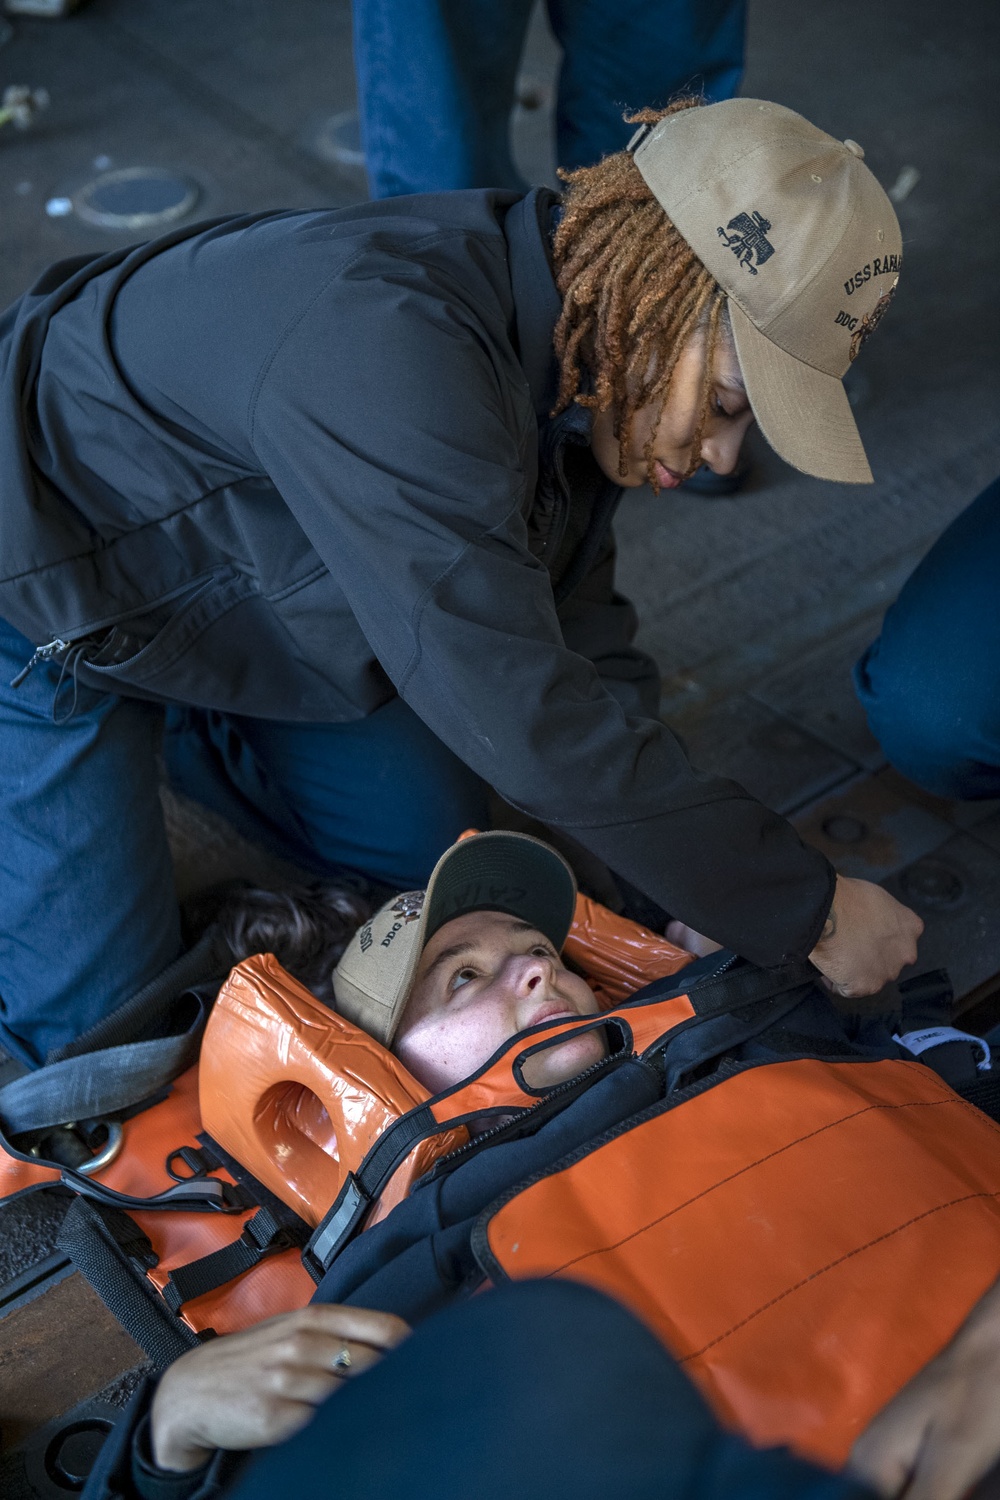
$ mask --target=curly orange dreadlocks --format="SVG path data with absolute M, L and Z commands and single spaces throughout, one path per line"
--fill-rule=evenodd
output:
M 692 333 L 701 326 L 707 329 L 701 408 L 692 448 L 691 472 L 698 467 L 701 441 L 710 410 L 712 361 L 722 325 L 725 295 L 676 229 L 652 193 L 628 152 L 620 151 L 589 167 L 559 174 L 569 185 L 564 197 L 564 212 L 554 238 L 555 281 L 564 301 L 553 339 L 560 366 L 560 384 L 554 415 L 573 402 L 601 411 L 613 408 L 619 448 L 619 473 L 628 473 L 627 455 L 636 413 L 649 404 L 656 405 L 656 417 L 644 453 L 651 485 L 657 490 L 651 447 L 679 354 Z M 653 125 L 668 115 L 703 104 L 703 99 L 687 96 L 660 110 L 645 109 L 628 118 L 628 123 Z M 585 381 L 591 393 L 580 394 Z

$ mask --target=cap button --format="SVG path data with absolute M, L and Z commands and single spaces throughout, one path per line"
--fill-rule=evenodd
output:
M 848 150 L 856 157 L 863 160 L 865 155 L 864 149 L 854 140 L 847 138 L 843 143 Z

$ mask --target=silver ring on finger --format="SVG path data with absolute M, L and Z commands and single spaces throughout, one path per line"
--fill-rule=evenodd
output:
M 342 1347 L 332 1363 L 332 1371 L 336 1374 L 344 1374 L 352 1367 L 353 1361 L 351 1353 L 346 1342 Z

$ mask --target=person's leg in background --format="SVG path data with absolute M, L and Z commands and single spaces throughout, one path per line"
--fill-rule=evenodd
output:
M 299 1500 L 355 1495 L 371 1500 L 658 1500 L 843 1500 L 868 1494 L 862 1487 L 777 1450 L 757 1451 L 719 1427 L 699 1394 L 650 1332 L 614 1302 L 583 1286 L 558 1281 L 511 1284 L 461 1303 L 430 1319 L 386 1359 L 332 1396 L 299 1435 L 253 1460 L 228 1492 L 232 1500 L 262 1500 L 293 1495 Z
M 0 621 L 0 1045 L 32 1067 L 101 1019 L 164 969 L 180 952 L 180 931 L 172 868 L 157 787 L 156 747 L 163 710 L 74 684 L 69 673 L 59 690 L 60 666 L 40 664 L 15 689 L 9 685 L 34 651 L 26 638 Z M 57 723 L 52 714 L 68 713 L 73 715 Z
M 872 730 L 892 764 L 911 780 L 940 796 L 964 799 L 1000 798 L 1000 479 L 991 484 L 946 530 L 915 571 L 885 616 L 880 637 L 869 647 L 854 669 L 855 686 Z
M 521 52 L 531 10 L 529 0 L 353 0 L 354 44 L 362 133 L 370 188 L 373 198 L 457 188 L 522 186 L 510 154 L 509 121 Z M 703 91 L 713 102 L 734 95 L 743 71 L 745 0 L 556 0 L 548 0 L 550 22 L 564 52 L 560 75 L 557 116 L 557 161 L 566 168 L 589 165 L 626 144 L 632 131 L 621 118 L 628 109 L 665 104 L 681 90 Z
M 644 107 L 663 107 L 681 92 L 703 93 L 711 103 L 732 97 L 740 84 L 744 63 L 746 0 L 614 0 L 547 0 L 551 26 L 564 51 L 559 81 L 557 113 L 557 158 L 560 166 L 569 169 L 592 164 L 604 156 L 624 148 L 635 128 L 624 123 L 623 115 Z
M 516 76 L 532 0 L 384 0 L 353 0 L 354 49 L 362 138 L 371 195 L 375 198 L 474 187 L 522 187 L 510 154 L 508 127 Z
M 439 855 L 466 827 L 487 827 L 488 795 L 484 784 L 433 735 L 407 705 L 396 697 L 367 718 L 334 725 L 291 724 L 188 710 L 171 714 L 164 749 L 168 770 L 178 789 L 226 816 L 240 831 L 273 852 L 321 875 L 359 874 L 385 891 L 423 887 Z

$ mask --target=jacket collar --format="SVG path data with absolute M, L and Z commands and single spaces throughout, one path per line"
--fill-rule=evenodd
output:
M 519 359 L 528 381 L 536 417 L 543 422 L 551 409 L 557 389 L 557 367 L 553 349 L 553 332 L 561 310 L 561 301 L 554 279 L 550 250 L 550 224 L 560 199 L 552 190 L 543 187 L 533 189 L 509 207 L 504 222 L 504 233 L 507 241 L 515 320 L 515 333 Z

